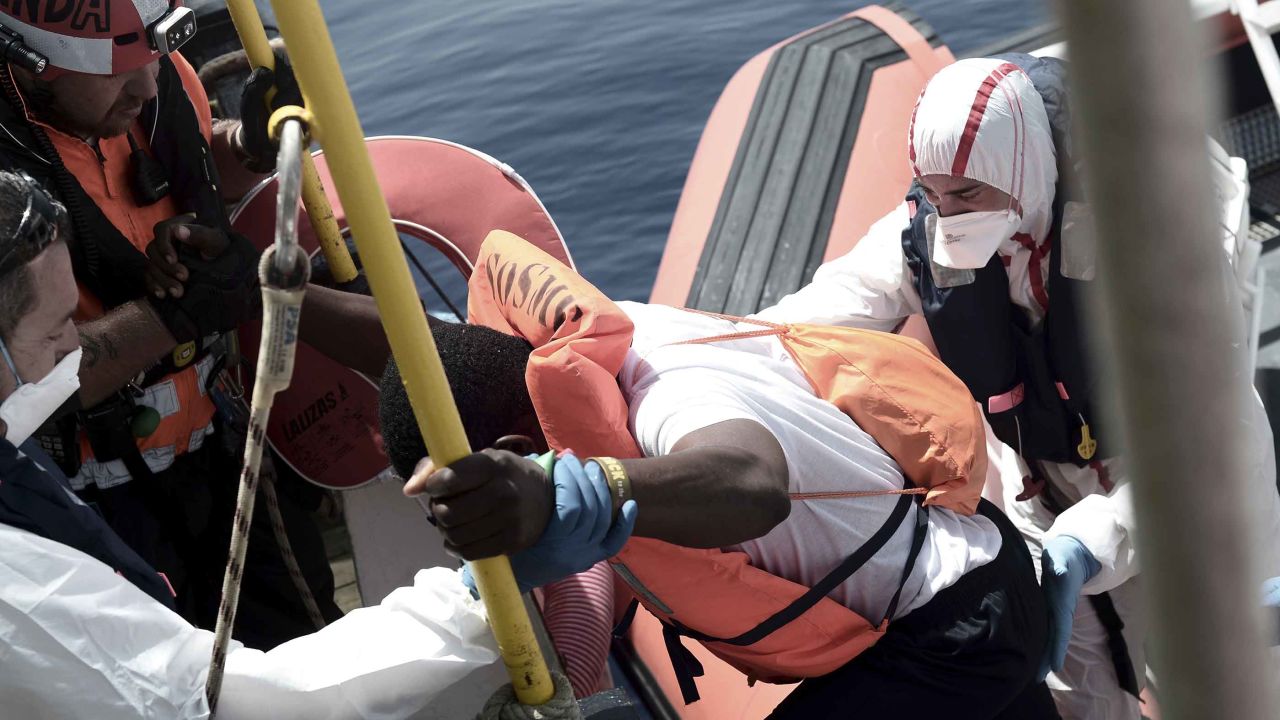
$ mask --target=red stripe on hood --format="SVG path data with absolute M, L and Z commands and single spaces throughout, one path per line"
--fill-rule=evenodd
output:
M 909 123 L 908 141 L 909 158 L 913 173 L 916 178 L 920 178 L 921 174 L 917 165 L 916 151 L 914 139 L 914 130 L 916 118 L 920 103 L 923 97 L 923 90 L 913 108 Z
M 1049 299 L 1044 275 L 1043 262 L 1051 246 L 1051 237 L 1047 238 L 1043 244 L 1037 246 L 1030 235 L 1020 232 L 1014 234 L 1013 239 L 1031 252 L 1028 265 L 1029 280 L 1034 298 L 1046 314 L 1049 308 Z
M 971 108 L 967 122 L 959 143 L 951 172 L 953 177 L 964 177 L 975 140 L 991 94 L 1002 79 L 1011 73 L 1021 69 L 1011 63 L 1003 63 L 990 73 L 980 86 Z

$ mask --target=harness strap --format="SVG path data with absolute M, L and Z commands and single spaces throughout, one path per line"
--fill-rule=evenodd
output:
M 629 602 L 621 618 L 613 629 L 612 634 L 617 639 L 622 639 L 633 623 L 639 607 L 639 601 L 633 597 Z
M 990 396 L 987 400 L 987 412 L 992 414 L 1006 412 L 1013 409 L 1022 404 L 1025 398 L 1025 384 L 1020 382 L 1010 390 L 1001 394 Z
M 702 675 L 702 666 L 681 642 L 681 635 L 703 642 L 714 642 L 743 646 L 752 645 L 804 614 L 859 569 L 887 543 L 904 520 L 913 500 L 913 495 L 902 494 L 887 520 L 868 540 L 821 580 L 789 605 L 763 621 L 754 628 L 732 638 L 720 638 L 693 630 L 671 618 L 663 622 L 665 643 L 686 705 L 695 701 L 699 698 L 694 679 Z M 902 590 L 914 566 L 924 541 L 927 528 L 927 510 L 921 503 L 918 507 L 915 534 L 899 585 L 880 624 L 881 628 L 896 610 Z M 626 622 L 635 615 L 629 610 Z M 918 495 L 914 498 L 917 504 L 920 500 Z
M 881 626 L 893 619 L 896 614 L 902 591 L 913 569 L 926 537 L 928 524 L 928 507 L 919 502 L 916 517 L 916 521 L 911 546 L 899 584 L 889 604 L 881 621 Z
M 1109 593 L 1103 593 L 1087 596 L 1107 635 L 1107 645 L 1116 673 L 1119 687 L 1136 698 L 1140 696 L 1140 690 L 1136 674 L 1123 633 L 1124 624 Z
M 734 645 L 745 646 L 756 643 L 809 610 L 859 569 L 887 543 L 904 520 L 912 502 L 912 496 L 902 495 L 888 518 L 873 536 L 799 598 L 752 629 L 732 638 L 722 638 L 708 635 L 686 627 L 674 619 L 667 621 L 683 635 L 705 642 L 716 642 Z M 914 555 L 907 559 L 914 565 Z
M 663 638 L 682 697 L 684 704 L 688 705 L 699 700 L 700 696 L 695 679 L 704 676 L 704 668 L 701 663 L 693 653 L 683 645 L 680 636 L 682 632 L 669 623 L 663 623 Z

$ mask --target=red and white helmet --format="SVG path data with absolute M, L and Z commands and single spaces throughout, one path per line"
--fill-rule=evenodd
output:
M 47 76 L 63 71 L 102 75 L 114 75 L 129 72 L 158 60 L 161 56 L 174 50 L 196 33 L 194 13 L 178 0 L 14 0 L 0 3 L 0 24 L 20 35 L 27 46 L 48 59 Z

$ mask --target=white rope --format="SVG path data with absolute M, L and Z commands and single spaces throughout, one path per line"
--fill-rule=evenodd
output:
M 275 244 L 262 255 L 259 270 L 263 299 L 263 324 L 245 448 L 245 462 L 241 477 L 228 560 L 217 621 L 210 668 L 206 685 L 206 695 L 212 716 L 215 712 L 237 607 L 260 473 L 266 428 L 275 396 L 289 386 L 293 372 L 301 307 L 310 270 L 305 254 L 297 251 L 296 224 L 298 205 L 299 183 L 287 181 L 286 177 L 300 175 L 300 135 L 297 121 L 286 123 L 277 165 L 282 175 L 277 203 Z M 287 264 L 281 261 L 286 258 L 294 262 Z

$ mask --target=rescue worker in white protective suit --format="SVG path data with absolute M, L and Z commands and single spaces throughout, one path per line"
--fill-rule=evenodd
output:
M 204 692 L 214 634 L 194 627 L 175 612 L 171 586 L 71 492 L 68 481 L 30 436 L 78 390 L 79 338 L 70 319 L 78 298 L 67 247 L 65 211 L 32 181 L 10 172 L 0 172 L 0 668 L 0 715 L 5 718 L 202 719 L 210 715 Z M 439 568 L 418 573 L 414 586 L 396 589 L 378 606 L 357 610 L 313 634 L 300 637 L 264 653 L 233 643 L 227 658 L 217 713 L 218 720 L 416 718 L 457 717 L 432 712 L 433 703 L 475 669 L 493 664 L 497 656 L 479 603 L 473 600 L 455 571 Z M 492 688 L 487 686 L 474 693 L 477 708 Z
M 773 322 L 814 322 L 893 331 L 910 315 L 923 313 L 942 359 L 964 380 L 984 408 L 994 433 L 1010 448 L 1002 462 L 1019 463 L 1024 486 L 1003 488 L 1003 509 L 1022 532 L 1038 565 L 1053 620 L 1049 652 L 1041 669 L 1066 720 L 1137 720 L 1145 667 L 1132 508 L 1126 474 L 1091 402 L 1096 389 L 1087 368 L 1083 309 L 1077 302 L 1094 276 L 1093 244 L 1070 182 L 1070 137 L 1063 62 L 1022 56 L 1003 59 L 965 59 L 942 70 L 928 83 L 913 112 L 908 151 L 916 181 L 906 201 L 874 225 L 849 254 L 819 267 L 811 284 L 758 314 Z M 1260 402 L 1236 429 L 1252 450 L 1246 454 L 1253 499 L 1267 537 L 1259 538 L 1268 564 L 1258 578 L 1280 575 L 1280 499 L 1277 495 L 1271 434 Z

